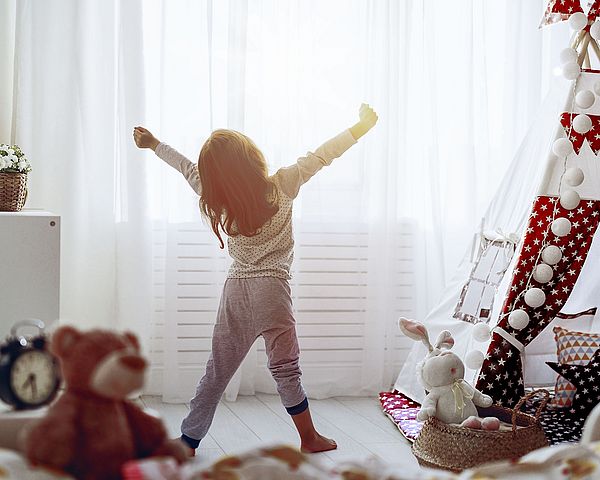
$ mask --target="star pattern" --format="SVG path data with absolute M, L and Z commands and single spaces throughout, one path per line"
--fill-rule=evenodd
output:
M 594 407 L 600 402 L 600 349 L 595 352 L 589 363 L 583 365 L 571 364 L 563 364 L 555 362 L 546 362 L 550 367 L 570 382 L 576 387 L 576 392 L 570 407 L 565 407 L 563 410 L 573 417 L 586 418 Z
M 541 26 L 555 23 L 565 20 L 567 20 L 570 15 L 577 12 L 583 12 L 581 5 L 580 0 L 550 0 L 547 8 L 541 23 Z
M 422 422 L 419 422 L 416 418 L 420 408 L 420 404 L 412 400 L 403 394 L 397 391 L 391 392 L 380 392 L 379 397 L 383 412 L 393 421 L 404 436 L 412 443 L 417 438 L 422 428 Z
M 582 200 L 576 209 L 568 210 L 561 207 L 556 196 L 538 196 L 534 203 L 519 256 L 502 310 L 498 325 L 524 345 L 530 343 L 557 314 L 568 298 L 583 266 L 600 218 L 600 201 Z M 514 406 L 524 394 L 521 357 L 518 350 L 498 334 L 494 333 L 478 378 L 477 389 L 489 395 L 498 403 L 510 407 Z M 562 260 L 553 267 L 554 275 L 551 281 L 546 284 L 541 284 L 532 279 L 529 287 L 539 287 L 547 294 L 545 302 L 541 307 L 534 309 L 526 305 L 523 298 L 531 273 L 535 265 L 541 261 L 541 250 L 547 245 L 556 245 L 562 250 Z M 555 207 L 556 211 L 555 218 L 566 217 L 571 221 L 572 228 L 569 234 L 563 237 L 557 237 L 549 230 Z M 515 309 L 523 309 L 529 314 L 530 320 L 529 325 L 522 330 L 514 330 L 508 323 L 508 314 Z
M 560 409 L 551 409 L 547 408 L 540 414 L 539 421 L 541 426 L 548 440 L 551 445 L 567 443 L 575 443 L 580 441 L 585 420 L 577 416 L 566 414 Z M 523 410 L 530 415 L 535 416 L 539 403 L 538 399 L 527 403 Z
M 572 142 L 575 153 L 579 154 L 581 148 L 586 139 L 596 156 L 600 150 L 600 115 L 585 114 L 592 120 L 592 127 L 587 133 L 583 134 L 576 132 L 572 127 L 573 118 L 578 114 L 565 112 L 560 116 L 560 122 L 564 129 L 565 133 Z

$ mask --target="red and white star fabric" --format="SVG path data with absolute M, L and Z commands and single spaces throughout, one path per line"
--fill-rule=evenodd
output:
M 551 24 L 557 23 L 566 20 L 574 13 L 582 12 L 585 13 L 582 7 L 582 2 L 579 0 L 550 0 L 541 23 L 540 27 Z M 587 13 L 588 20 L 593 22 L 597 18 L 600 13 L 600 0 L 596 0 L 583 3 L 590 7 Z
M 583 12 L 580 0 L 550 0 L 540 26 L 543 26 L 569 19 L 567 18 L 574 13 Z
M 508 294 L 502 309 L 498 326 L 524 345 L 532 341 L 557 314 L 568 298 L 576 282 L 585 261 L 600 219 L 600 200 L 582 200 L 577 208 L 570 210 L 563 209 L 556 196 L 538 196 L 534 203 L 518 260 L 514 270 Z M 477 388 L 490 396 L 497 402 L 507 406 L 514 406 L 524 393 L 521 357 L 518 349 L 497 333 L 494 333 L 477 382 Z M 534 267 L 541 262 L 540 252 L 546 245 L 555 245 L 562 250 L 562 260 L 553 267 L 554 273 L 552 280 L 544 285 L 532 279 L 529 288 L 536 287 L 543 289 L 546 296 L 545 304 L 535 309 L 525 304 L 523 294 Z M 515 309 L 524 309 L 529 315 L 530 321 L 527 327 L 522 330 L 515 330 L 508 324 L 508 314 Z M 549 228 L 554 218 L 567 217 L 571 223 L 571 231 L 567 236 L 556 237 Z
M 587 133 L 583 134 L 576 132 L 572 127 L 573 118 L 577 116 L 577 114 L 565 112 L 560 116 L 560 121 L 565 133 L 572 142 L 575 153 L 578 155 L 585 140 L 587 141 L 594 153 L 597 155 L 600 150 L 600 115 L 585 114 L 591 119 L 592 127 Z
M 589 11 L 588 14 L 588 20 L 595 20 L 600 14 L 600 0 L 595 0 L 591 6 Z
M 423 422 L 417 421 L 417 415 L 420 409 L 420 404 L 412 400 L 400 392 L 395 390 L 391 392 L 380 392 L 379 398 L 383 412 L 395 423 L 403 435 L 412 443 L 417 438 L 422 428 Z

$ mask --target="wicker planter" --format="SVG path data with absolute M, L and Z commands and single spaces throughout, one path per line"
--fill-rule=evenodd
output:
M 549 398 L 549 393 L 543 389 L 524 396 L 516 406 L 514 410 L 496 405 L 486 408 L 478 408 L 480 416 L 495 416 L 502 421 L 512 424 L 512 430 L 500 431 L 485 431 L 446 424 L 432 417 L 426 421 L 412 448 L 413 453 L 421 465 L 456 472 L 479 465 L 491 462 L 518 458 L 534 450 L 547 446 L 548 442 L 539 423 L 539 417 Z M 538 408 L 535 417 L 518 411 L 526 400 L 541 392 L 545 397 Z
M 0 173 L 0 211 L 6 211 L 19 212 L 24 206 L 27 195 L 27 173 Z

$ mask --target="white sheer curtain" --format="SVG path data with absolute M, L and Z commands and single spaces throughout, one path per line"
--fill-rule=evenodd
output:
M 130 1 L 16 1 L 16 28 L 14 89 L 2 78 L 3 93 L 14 91 L 12 137 L 33 160 L 30 206 L 52 209 L 63 215 L 63 316 L 71 321 L 133 328 L 147 340 L 155 368 L 148 388 L 170 401 L 187 400 L 210 350 L 211 323 L 228 262 L 199 218 L 196 198 L 178 175 L 153 157 L 133 150 L 129 130 L 140 123 L 193 159 L 212 128 L 236 128 L 250 135 L 264 152 L 273 172 L 354 122 L 359 104 L 365 100 L 377 109 L 381 122 L 360 143 L 306 184 L 295 206 L 297 241 L 294 288 L 303 357 L 304 381 L 311 396 L 377 392 L 391 383 L 409 346 L 396 336 L 395 320 L 399 314 L 421 318 L 433 307 L 470 240 L 471 235 L 541 100 L 557 57 L 553 37 L 567 34 L 565 24 L 542 33 L 536 29 L 544 7 L 542 0 L 501 2 L 412 0 L 345 0 L 317 1 L 243 0 L 215 1 L 154 0 Z M 228 388 L 228 396 L 256 391 L 273 391 L 259 341 Z
M 87 327 L 96 325 L 132 328 L 140 332 L 150 313 L 150 308 L 145 306 L 152 284 L 139 255 L 144 252 L 143 220 L 145 216 L 145 166 L 131 142 L 131 125 L 144 116 L 144 71 L 142 59 L 141 2 L 135 0 L 126 2 L 85 0 L 37 1 L 2 1 L 2 18 L 8 25 L 2 32 L 2 44 L 14 48 L 7 57 L 6 66 L 12 66 L 10 79 L 3 70 L 2 98 L 11 98 L 10 108 L 3 109 L 2 142 L 19 143 L 32 162 L 33 170 L 30 174 L 28 208 L 43 208 L 62 215 L 61 251 L 61 319 Z

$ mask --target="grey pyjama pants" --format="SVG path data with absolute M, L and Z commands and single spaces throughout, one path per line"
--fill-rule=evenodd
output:
M 206 372 L 198 384 L 194 398 L 190 401 L 190 411 L 181 426 L 182 437 L 191 447 L 196 448 L 200 440 L 205 437 L 211 424 L 218 404 L 226 387 L 257 337 L 263 335 L 268 359 L 268 366 L 275 381 L 283 405 L 290 414 L 302 413 L 308 406 L 306 395 L 300 380 L 301 372 L 299 365 L 299 348 L 292 309 L 291 291 L 287 280 L 273 277 L 258 277 L 241 279 L 230 278 L 226 280 L 221 298 L 212 340 L 212 352 L 207 364 Z

